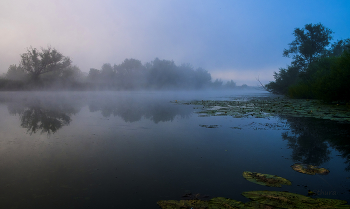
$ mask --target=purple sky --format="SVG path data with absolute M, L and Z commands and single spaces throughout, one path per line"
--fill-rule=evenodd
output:
M 273 72 L 278 71 L 278 67 L 286 67 L 292 60 L 282 57 L 283 48 L 288 48 L 288 43 L 293 41 L 293 30 L 297 27 L 301 28 L 308 23 L 320 23 L 334 31 L 334 40 L 350 38 L 350 0 L 325 1 L 321 0 L 295 0 L 291 1 L 279 0 L 229 0 L 225 1 L 187 0 L 146 0 L 142 1 L 130 0 L 31 0 L 1 0 L 0 5 L 0 74 L 5 73 L 10 65 L 19 63 L 21 54 L 30 46 L 37 48 L 51 46 L 57 49 L 66 56 L 71 57 L 73 64 L 77 65 L 83 72 L 88 72 L 90 68 L 100 69 L 103 63 L 120 64 L 125 58 L 134 58 L 146 63 L 157 57 L 161 59 L 174 60 L 175 64 L 190 63 L 196 68 L 201 67 L 209 71 L 214 79 L 219 78 L 225 81 L 232 79 L 239 85 L 245 83 L 249 85 L 257 85 L 257 76 L 264 83 L 273 80 Z

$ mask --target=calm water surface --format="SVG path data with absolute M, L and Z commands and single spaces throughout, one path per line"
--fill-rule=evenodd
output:
M 180 200 L 184 194 L 189 193 L 236 199 L 245 202 L 250 201 L 240 194 L 245 191 L 264 190 L 287 191 L 306 195 L 309 189 L 319 195 L 315 197 L 340 199 L 350 201 L 350 125 L 309 118 L 276 117 L 264 118 L 235 118 L 228 116 L 199 117 L 194 106 L 175 103 L 174 101 L 189 101 L 195 99 L 228 100 L 247 99 L 258 96 L 262 98 L 272 96 L 266 92 L 254 92 L 179 92 L 132 92 L 82 93 L 76 92 L 66 93 L 60 92 L 30 93 L 0 92 L 0 208 L 158 208 L 156 201 L 172 199 Z M 242 177 L 244 170 L 277 175 L 291 180 L 293 185 L 280 188 L 271 188 L 251 183 Z M 296 163 L 306 163 L 330 169 L 330 174 L 312 176 L 295 172 L 290 166 Z M 213 124 L 218 128 L 205 128 Z

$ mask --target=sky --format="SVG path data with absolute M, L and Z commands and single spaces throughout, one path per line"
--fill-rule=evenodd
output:
M 257 78 L 265 84 L 273 80 L 273 72 L 290 64 L 291 59 L 282 56 L 283 51 L 294 39 L 293 32 L 295 28 L 301 28 L 310 23 L 314 24 L 321 23 L 334 32 L 333 41 L 350 38 L 350 0 L 344 0 L 262 0 L 125 0 L 0 0 L 0 74 L 6 73 L 9 66 L 20 62 L 20 55 L 26 52 L 28 47 L 38 48 L 51 46 L 66 56 L 70 57 L 74 65 L 78 66 L 82 71 L 88 73 L 90 68 L 100 69 L 104 63 L 119 64 L 128 58 L 138 59 L 143 63 L 150 62 L 156 58 L 169 60 L 173 60 L 176 64 L 189 63 L 195 68 L 202 67 L 210 73 L 213 79 L 232 80 L 239 85 L 246 84 L 254 86 L 258 85 Z

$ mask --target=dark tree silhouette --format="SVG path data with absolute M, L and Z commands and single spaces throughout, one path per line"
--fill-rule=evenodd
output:
M 71 61 L 69 57 L 66 57 L 56 50 L 49 47 L 46 49 L 42 48 L 40 52 L 35 48 L 29 47 L 31 48 L 28 48 L 26 53 L 22 54 L 21 57 L 20 65 L 23 69 L 23 70 L 29 74 L 34 81 L 35 81 L 39 80 L 39 76 L 42 74 L 55 71 L 60 71 L 71 65 Z
M 49 134 L 54 133 L 59 129 L 66 125 L 67 125 L 71 122 L 71 118 L 67 115 L 61 112 L 51 110 L 47 110 L 43 109 L 38 106 L 34 106 L 36 107 L 31 107 L 24 111 L 20 116 L 21 121 L 21 125 L 22 127 L 27 129 L 27 132 L 31 134 L 35 133 L 39 130 L 41 130 L 41 133 L 45 133 Z
M 316 24 L 306 24 L 304 29 L 296 28 L 293 34 L 295 36 L 295 40 L 289 44 L 289 49 L 284 49 L 283 56 L 288 57 L 293 53 L 293 60 L 292 65 L 300 67 L 301 70 L 303 70 L 319 56 L 327 53 L 326 47 L 329 45 L 332 38 L 331 34 L 333 33 L 331 30 L 325 27 L 320 23 Z

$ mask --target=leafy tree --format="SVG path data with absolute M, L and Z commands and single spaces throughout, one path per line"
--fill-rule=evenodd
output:
M 312 98 L 321 99 L 327 101 L 343 101 L 347 102 L 350 101 L 350 87 L 349 83 L 350 75 L 350 52 L 346 49 L 340 57 L 331 56 L 333 57 L 325 57 L 321 58 L 309 65 L 306 72 L 300 75 L 301 81 L 289 87 L 288 96 L 296 98 Z
M 225 85 L 226 88 L 235 88 L 236 87 L 236 83 L 232 80 L 228 81 L 227 82 Z
M 126 59 L 119 65 L 115 65 L 114 68 L 116 75 L 117 84 L 120 89 L 133 89 L 137 88 L 144 87 L 146 82 L 145 68 L 139 60 L 130 58 L 132 59 Z
M 115 84 L 115 81 L 116 73 L 111 64 L 107 63 L 106 63 L 104 64 L 103 64 L 99 74 L 100 84 L 101 85 L 102 85 L 104 89 L 113 89 Z
M 157 58 L 155 60 L 150 63 L 150 67 L 148 75 L 148 83 L 149 87 L 158 89 L 165 88 L 172 88 L 176 87 L 179 80 L 179 75 L 177 71 L 177 67 L 174 62 L 174 61 L 165 60 L 161 60 Z
M 74 65 L 75 66 L 70 66 L 64 69 L 61 74 L 60 77 L 64 80 L 72 82 L 83 82 L 85 79 L 85 77 L 83 73 L 80 69 L 79 67 Z
M 196 89 L 200 89 L 204 87 L 209 86 L 211 82 L 211 77 L 210 73 L 202 68 L 197 68 L 194 73 L 195 79 L 195 87 Z
M 320 23 L 316 24 L 306 24 L 304 29 L 296 28 L 293 34 L 295 36 L 295 40 L 289 44 L 289 49 L 284 49 L 283 56 L 288 57 L 293 53 L 293 60 L 292 65 L 300 67 L 301 70 L 303 70 L 318 57 L 327 53 L 326 47 L 329 45 L 332 38 L 331 34 L 333 33 L 331 30 L 325 27 Z
M 125 71 L 123 72 L 131 71 L 133 70 L 142 68 L 142 64 L 141 61 L 140 61 L 136 59 L 130 58 L 132 59 L 125 59 L 121 64 L 116 67 L 117 70 L 121 72 Z
M 223 81 L 220 79 L 216 79 L 212 84 L 213 88 L 218 89 L 222 87 Z
M 30 75 L 32 80 L 37 81 L 39 80 L 39 76 L 44 73 L 60 71 L 71 65 L 71 61 L 69 57 L 66 57 L 56 50 L 49 47 L 46 49 L 42 48 L 41 51 L 31 47 L 27 49 L 27 52 L 21 55 L 20 67 L 27 73 Z
M 320 60 L 325 64 L 331 60 L 323 60 L 322 59 L 332 54 L 336 54 L 343 50 L 347 42 L 340 41 L 332 46 L 329 50 L 327 48 L 329 45 L 332 38 L 331 34 L 333 33 L 331 30 L 325 27 L 320 23 L 316 24 L 306 24 L 304 29 L 296 28 L 293 33 L 295 40 L 289 44 L 289 49 L 284 49 L 283 54 L 284 57 L 289 57 L 293 53 L 293 59 L 292 64 L 286 68 L 288 69 L 280 68 L 279 73 L 274 72 L 274 79 L 276 80 L 269 83 L 264 88 L 273 93 L 280 94 L 285 94 L 289 93 L 290 96 L 312 97 L 313 94 L 309 85 L 308 82 L 315 79 L 314 73 L 320 69 Z M 301 81 L 303 83 L 299 86 L 295 85 Z M 290 92 L 289 89 L 293 84 L 293 88 Z M 326 70 L 322 70 L 323 73 L 326 73 Z M 318 62 L 318 65 L 313 63 Z
M 184 63 L 179 66 L 177 66 L 177 73 L 179 76 L 177 85 L 182 88 L 185 89 L 192 89 L 197 87 L 195 87 L 197 84 L 197 79 L 196 74 L 194 70 L 192 65 L 188 63 Z
M 271 81 L 269 84 L 265 85 L 265 88 L 269 91 L 275 94 L 287 94 L 289 86 L 295 83 L 298 79 L 299 71 L 299 67 L 295 66 L 288 66 L 288 69 L 282 68 L 279 69 L 279 73 L 274 72 L 274 77 L 275 81 Z
M 306 99 L 319 98 L 318 94 L 324 94 L 319 91 L 320 89 L 319 83 L 321 78 L 322 78 L 330 73 L 331 64 L 332 65 L 333 65 L 337 58 L 335 57 L 321 57 L 309 65 L 305 71 L 299 73 L 299 77 L 296 82 L 291 84 L 288 88 L 288 95 L 293 98 L 302 98 Z
M 12 80 L 22 81 L 26 79 L 27 75 L 23 69 L 22 67 L 14 65 L 10 65 L 10 67 L 9 67 L 7 72 L 5 76 L 7 79 Z
M 88 75 L 88 79 L 91 81 L 95 81 L 100 79 L 100 72 L 99 70 L 94 68 L 90 68 L 89 74 Z
M 341 40 L 340 40 L 336 42 L 331 45 L 331 49 L 329 51 L 328 56 L 341 56 L 342 54 L 345 50 L 349 50 L 350 48 L 350 39 L 348 38 L 349 39 Z
M 321 99 L 328 101 L 335 101 L 339 100 L 349 102 L 350 100 L 350 82 L 349 84 L 350 76 L 350 51 L 344 51 L 342 56 L 338 57 L 336 61 L 331 65 L 330 69 L 330 73 L 320 78 L 318 82 L 318 94 Z

